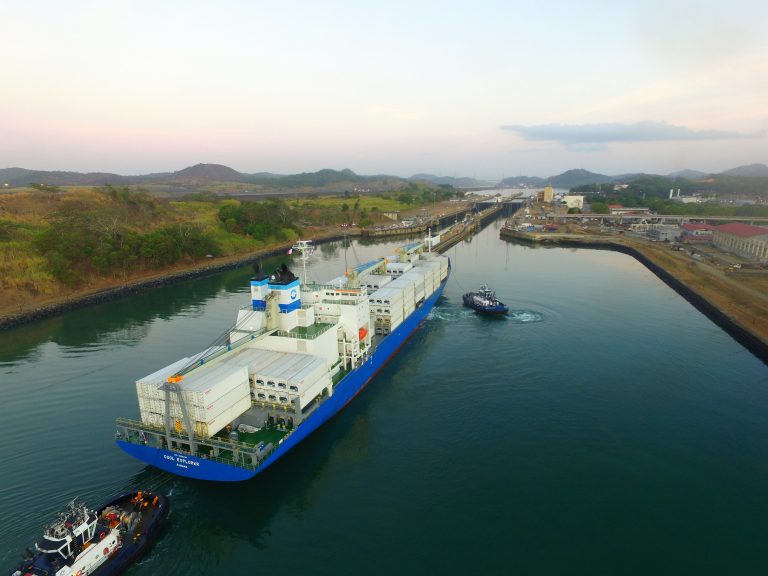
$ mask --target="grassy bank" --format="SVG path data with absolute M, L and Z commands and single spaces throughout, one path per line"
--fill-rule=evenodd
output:
M 286 247 L 302 235 L 318 240 L 341 233 L 340 224 L 353 221 L 376 224 L 386 220 L 382 212 L 399 211 L 406 214 L 438 199 L 431 191 L 415 186 L 403 192 L 363 196 L 312 197 L 288 202 L 272 199 L 260 202 L 247 202 L 210 196 L 180 200 L 163 200 L 144 192 L 125 189 L 74 187 L 63 190 L 47 187 L 25 189 L 0 195 L 0 327 L 9 318 L 18 319 L 42 309 L 61 309 L 63 303 L 78 301 L 128 287 L 158 282 L 163 278 L 222 268 Z M 344 233 L 352 234 L 359 229 L 346 228 Z

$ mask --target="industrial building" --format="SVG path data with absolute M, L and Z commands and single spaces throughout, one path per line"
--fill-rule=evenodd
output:
M 679 239 L 681 234 L 681 229 L 678 225 L 655 224 L 650 224 L 645 235 L 653 240 L 662 241 L 674 241 Z
M 584 195 L 565 195 L 562 199 L 562 204 L 564 204 L 567 209 L 576 209 L 583 210 L 584 204 Z
M 700 224 L 686 223 L 682 225 L 682 241 L 687 243 L 702 242 L 712 242 L 714 233 L 716 227 L 708 224 Z
M 736 254 L 746 259 L 753 260 L 763 263 L 768 262 L 768 228 L 739 223 L 729 223 L 714 227 L 713 234 L 713 244 L 721 250 Z

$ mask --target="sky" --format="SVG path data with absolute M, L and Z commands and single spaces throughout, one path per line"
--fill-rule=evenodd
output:
M 666 173 L 687 168 L 715 172 L 750 163 L 768 163 L 768 3 L 763 0 L 698 1 L 682 0 L 506 0 L 269 1 L 3 0 L 0 9 L 0 166 L 50 170 L 99 171 L 135 174 L 177 170 L 197 163 L 221 163 L 243 172 L 293 173 L 349 168 L 360 174 L 467 176 L 488 179 L 524 175 L 547 177 L 575 167 L 610 174 L 637 172 Z

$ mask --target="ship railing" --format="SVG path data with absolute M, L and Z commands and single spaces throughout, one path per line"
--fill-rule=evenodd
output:
M 360 303 L 360 300 L 339 299 L 333 300 L 335 299 L 323 299 L 321 302 L 325 304 L 349 305 L 356 305 Z
M 290 331 L 278 330 L 276 331 L 276 335 L 282 337 L 286 337 L 304 340 L 314 340 L 336 325 L 334 324 L 314 324 L 321 327 L 309 333 L 303 333 Z
M 214 448 L 246 456 L 245 460 L 239 457 L 237 461 L 232 458 L 223 458 L 209 454 L 196 454 L 200 458 L 251 469 L 255 469 L 271 455 L 277 447 L 277 443 L 268 451 L 259 452 L 258 446 L 237 441 L 231 441 L 194 435 L 194 439 L 196 444 L 210 448 Z M 144 424 L 140 421 L 119 417 L 116 421 L 116 426 L 124 432 L 119 439 L 135 444 L 147 444 L 146 438 L 142 438 L 140 433 L 143 432 L 158 437 L 166 437 L 166 432 L 164 428 Z M 190 444 L 188 435 L 171 431 L 170 438 L 180 444 Z M 191 455 L 191 451 L 175 448 L 176 449 L 165 448 L 172 452 Z M 260 455 L 255 464 L 250 461 L 251 457 L 256 454 Z
M 314 291 L 312 290 L 331 290 L 337 292 L 351 292 L 362 293 L 362 288 L 351 287 L 347 286 L 341 286 L 330 284 L 326 284 L 310 282 L 302 285 L 302 290 Z

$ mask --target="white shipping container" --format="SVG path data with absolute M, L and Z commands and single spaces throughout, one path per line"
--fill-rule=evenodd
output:
M 199 405 L 185 402 L 185 407 L 189 416 L 193 420 L 206 422 L 211 421 L 218 417 L 221 413 L 226 412 L 244 396 L 242 388 L 232 390 L 224 396 L 214 400 L 208 405 Z M 163 427 L 166 408 L 166 402 L 163 400 L 151 400 L 141 399 L 139 403 L 142 422 L 150 414 L 160 414 L 163 419 Z M 173 420 L 177 419 L 183 421 L 183 413 L 177 397 L 173 392 L 170 397 L 170 415 Z M 247 395 L 250 399 L 250 390 L 247 390 Z
M 413 283 L 408 283 L 407 285 L 403 286 L 397 288 L 397 291 L 400 296 L 400 299 L 405 300 L 413 297 L 414 287 Z
M 312 383 L 308 383 L 303 394 L 299 398 L 299 404 L 301 409 L 302 409 L 321 393 L 324 388 L 332 388 L 330 374 L 326 372 L 326 374 L 321 376 L 321 377 Z
M 381 316 L 382 320 L 386 323 L 387 322 L 402 321 L 403 319 L 403 315 L 401 314 L 397 314 L 399 315 Z
M 370 291 L 377 290 L 383 287 L 391 282 L 392 280 L 391 276 L 385 275 L 368 275 L 363 277 L 359 281 L 361 286 L 367 287 Z
M 387 286 L 376 291 L 368 296 L 370 305 L 378 304 L 388 300 L 396 300 L 402 297 L 402 291 L 390 286 Z
M 327 362 L 322 358 L 307 354 L 269 351 L 265 350 L 259 359 L 260 364 L 253 366 L 255 387 L 262 388 L 267 387 L 267 382 L 272 382 L 274 386 L 268 386 L 269 390 L 283 390 L 280 385 L 288 387 L 292 385 L 300 387 L 305 386 L 307 382 L 314 382 L 321 375 L 328 372 Z
M 319 379 L 323 378 L 326 375 L 330 375 L 326 360 L 319 357 L 314 357 L 313 362 L 305 367 L 302 371 L 297 373 L 288 380 L 289 383 L 298 386 L 300 391 L 310 386 Z
M 223 429 L 251 407 L 250 392 L 248 395 L 231 404 L 229 408 L 208 421 L 195 421 L 195 433 L 203 437 L 208 437 L 212 436 Z
M 236 389 L 240 389 L 243 394 L 249 389 L 248 367 L 231 361 L 203 365 L 184 376 L 179 385 L 184 392 L 186 403 L 204 406 Z M 243 360 L 244 356 L 237 359 Z
M 432 278 L 434 282 L 439 283 L 440 277 L 440 265 L 438 262 L 430 261 L 425 261 L 420 263 L 420 268 L 425 271 L 425 278 Z
M 194 358 L 199 358 L 199 354 L 198 356 L 192 358 L 186 357 L 179 360 L 170 365 L 159 370 L 136 381 L 137 395 L 147 398 L 151 398 L 162 399 L 164 392 L 157 388 L 164 384 L 169 376 L 172 376 L 192 362 Z
M 162 414 L 154 413 L 146 412 L 148 413 L 141 412 L 141 420 L 142 424 L 159 428 L 164 428 L 165 424 L 164 422 L 164 418 Z
M 377 314 L 394 315 L 402 315 L 404 307 L 403 301 L 401 299 L 399 302 L 391 304 L 387 307 L 382 308 L 382 312 L 376 311 Z
M 387 274 L 398 276 L 403 274 L 413 268 L 413 264 L 410 262 L 388 262 L 386 266 L 386 270 Z
M 190 414 L 195 430 L 196 435 L 204 437 L 208 437 L 213 435 L 224 428 L 228 424 L 248 410 L 251 406 L 250 393 L 249 395 L 238 399 L 231 403 L 227 409 L 217 415 L 212 417 L 208 420 L 194 417 Z M 165 413 L 147 412 L 142 414 L 142 422 L 147 425 L 163 428 L 165 427 Z M 183 416 L 180 411 L 171 410 L 171 426 L 173 431 L 176 431 L 177 423 L 180 425 L 182 433 L 186 433 L 186 427 Z
M 265 372 L 265 376 L 276 382 L 286 383 L 288 378 L 306 365 L 311 362 L 312 356 L 306 354 L 292 353 L 286 353 L 276 362 L 270 364 L 269 371 Z

